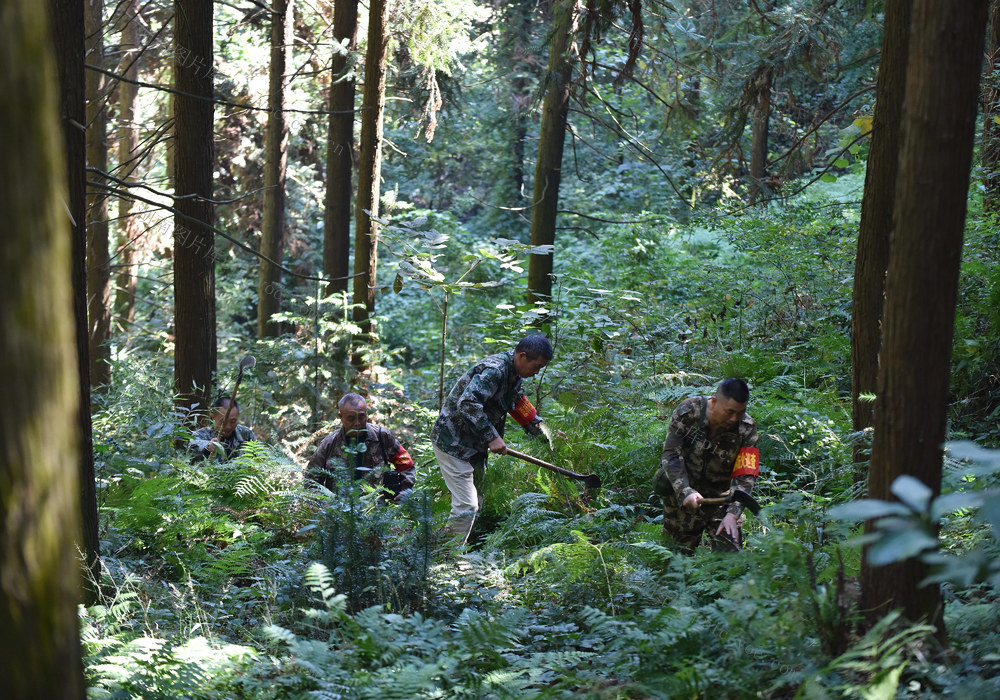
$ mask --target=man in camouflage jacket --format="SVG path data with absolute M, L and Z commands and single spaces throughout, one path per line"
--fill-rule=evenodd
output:
M 755 421 L 745 412 L 750 390 L 742 379 L 730 378 L 720 384 L 714 396 L 689 398 L 679 404 L 673 413 L 653 487 L 661 498 L 664 511 L 663 525 L 665 533 L 674 539 L 686 553 L 690 553 L 699 544 L 706 529 L 714 533 L 713 548 L 737 550 L 743 538 L 740 528 L 744 506 L 734 501 L 719 505 L 700 505 L 701 499 L 721 497 L 729 489 L 740 489 L 748 493 L 752 491 L 759 473 L 759 455 L 756 449 L 757 431 Z
M 240 454 L 245 443 L 256 440 L 255 434 L 249 427 L 239 424 L 239 405 L 228 396 L 221 396 L 215 403 L 212 413 L 213 425 L 203 427 L 193 432 L 187 451 L 193 455 L 192 462 L 207 459 L 217 455 L 220 461 L 225 462 Z M 228 409 L 232 401 L 232 410 Z
M 471 368 L 459 379 L 446 398 L 432 431 L 431 440 L 442 474 L 451 494 L 451 521 L 445 530 L 462 544 L 466 543 L 477 513 L 482 508 L 482 482 L 487 453 L 505 454 L 507 449 L 503 437 L 506 415 L 510 414 L 530 435 L 541 435 L 541 419 L 522 391 L 522 379 L 534 376 L 552 359 L 552 346 L 544 336 L 535 334 L 523 338 L 513 350 L 486 357 Z
M 343 462 L 351 471 L 351 480 L 363 479 L 372 486 L 383 490 L 382 501 L 402 502 L 408 496 L 415 482 L 414 462 L 405 448 L 387 429 L 367 422 L 368 405 L 364 398 L 357 393 L 349 393 L 342 397 L 338 404 L 338 415 L 342 424 L 321 442 L 308 464 L 307 477 L 332 491 L 336 485 L 335 466 L 329 463 L 331 459 Z

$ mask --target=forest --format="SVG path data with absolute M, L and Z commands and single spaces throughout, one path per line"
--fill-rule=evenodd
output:
M 157 0 L 5 0 L 0 8 L 0 214 L 0 354 L 5 400 L 0 408 L 0 696 L 7 698 L 762 698 L 814 700 L 1000 696 L 1000 0 Z M 691 552 L 665 535 L 665 506 L 654 485 L 683 401 L 711 395 L 730 376 L 746 381 L 760 462 L 737 551 L 720 551 L 710 534 Z M 551 342 L 553 358 L 522 385 L 546 428 L 531 436 L 511 418 L 478 486 L 482 504 L 465 544 L 447 535 L 454 493 L 431 433 L 468 368 L 540 332 Z M 347 421 L 342 396 L 364 398 L 369 418 L 412 460 L 414 487 L 396 503 L 336 458 L 323 485 L 306 474 L 319 445 Z M 231 418 L 255 437 L 229 452 L 221 431 Z

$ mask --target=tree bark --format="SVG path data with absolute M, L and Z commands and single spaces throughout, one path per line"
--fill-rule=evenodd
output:
M 96 188 L 87 195 L 87 245 L 90 381 L 92 388 L 106 386 L 110 380 L 110 353 L 108 342 L 110 338 L 111 318 L 108 198 L 105 190 Z M 108 171 L 107 116 L 104 73 L 88 69 L 86 73 L 86 156 L 88 166 L 104 172 Z M 103 67 L 104 61 L 103 27 L 103 0 L 90 0 L 85 4 L 86 50 L 86 62 L 92 65 Z M 101 175 L 92 172 L 87 176 L 98 183 L 107 182 Z
M 532 246 L 554 245 L 562 161 L 567 123 L 572 71 L 570 52 L 571 39 L 575 33 L 578 19 L 576 0 L 556 0 L 553 10 L 553 33 L 551 41 L 535 176 L 530 238 Z M 554 250 L 552 254 L 531 254 L 529 258 L 527 302 L 531 304 L 546 302 L 551 298 Z
M 7 0 L 0 17 L 0 130 L 5 140 L 0 152 L 0 211 L 4 212 L 4 234 L 0 239 L 0 355 L 4 358 L 4 400 L 0 405 L 0 560 L 0 684 L 5 698 L 85 698 L 76 605 L 80 602 L 80 570 L 75 545 L 79 529 L 78 471 L 73 468 L 80 451 L 78 424 L 66 418 L 79 414 L 81 390 L 75 354 L 74 301 L 70 263 L 74 236 L 65 209 L 68 193 L 63 153 L 66 130 L 60 135 L 57 82 L 45 12 L 51 10 L 56 43 L 76 77 L 74 112 L 79 171 L 76 198 L 80 215 L 84 212 L 83 144 L 83 6 L 65 2 L 37 3 L 30 0 Z
M 136 120 L 138 86 L 134 83 L 139 79 L 141 27 L 139 12 L 140 0 L 128 0 L 123 8 L 121 50 L 123 54 L 118 72 L 126 78 L 118 83 L 118 108 L 120 124 L 117 136 L 118 175 L 122 180 L 131 181 L 131 177 L 138 167 L 139 130 Z M 126 322 L 134 321 L 137 286 L 136 266 L 138 262 L 137 241 L 142 232 L 142 223 L 138 216 L 131 214 L 136 201 L 122 196 L 119 201 L 118 240 L 116 254 L 117 266 L 114 314 Z
M 882 51 L 876 86 L 876 103 L 860 220 L 852 299 L 852 418 L 854 431 L 861 431 L 873 425 L 875 402 L 860 399 L 863 394 L 876 394 L 885 279 L 888 264 L 900 146 L 900 131 L 909 47 L 910 20 L 913 0 L 887 0 L 885 7 Z M 868 449 L 860 443 L 854 447 L 854 462 L 859 465 L 868 461 Z M 866 470 L 858 466 L 856 481 L 863 481 Z
M 175 364 L 174 382 L 178 406 L 189 409 L 197 405 L 203 410 L 208 406 L 211 386 L 217 363 L 214 259 L 212 180 L 214 165 L 213 127 L 213 4 L 212 0 L 175 0 L 174 106 L 175 124 L 174 264 Z
M 285 239 L 286 213 L 286 181 L 289 129 L 285 113 L 288 106 L 287 93 L 290 67 L 292 63 L 294 0 L 273 0 L 272 10 L 270 79 L 269 88 L 269 113 L 265 139 L 265 186 L 262 219 L 261 254 L 279 264 L 282 260 Z M 267 260 L 260 259 L 258 298 L 258 338 L 278 336 L 279 324 L 271 321 L 271 317 L 281 309 L 281 269 Z
M 771 92 L 773 81 L 773 67 L 765 66 L 759 69 L 754 85 L 756 95 L 752 115 L 752 135 L 750 169 L 750 202 L 757 202 L 765 192 L 763 182 L 766 175 L 769 129 L 769 120 L 771 108 Z
M 936 494 L 940 493 L 955 309 L 974 136 L 987 0 L 968 0 L 957 5 L 930 0 L 915 0 L 913 4 L 894 217 L 896 222 L 886 280 L 886 299 L 869 489 L 869 496 L 890 501 L 892 481 L 905 472 L 919 479 Z M 891 608 L 901 608 L 910 620 L 926 619 L 937 627 L 939 640 L 946 641 L 940 587 L 918 585 L 929 571 L 922 562 L 911 560 L 882 567 L 862 567 L 862 607 L 872 618 L 884 615 Z
M 531 102 L 531 91 L 528 78 L 531 68 L 532 51 L 529 45 L 531 41 L 532 18 L 534 3 L 518 2 L 511 5 L 507 11 L 505 31 L 510 49 L 507 57 L 512 73 L 510 92 L 511 110 L 510 138 L 511 158 L 509 196 L 513 202 L 522 195 L 525 184 L 525 144 L 527 140 L 528 121 L 525 117 Z
M 375 342 L 374 329 L 371 317 L 375 308 L 378 227 L 374 217 L 378 216 L 380 189 L 381 154 L 387 59 L 388 31 L 386 0 L 372 0 L 370 7 L 364 90 L 363 94 L 358 175 L 358 193 L 356 206 L 354 278 L 353 285 L 354 320 L 371 345 Z M 365 363 L 359 351 L 352 359 L 352 364 L 360 369 Z
M 87 306 L 86 153 L 86 138 L 83 126 L 86 118 L 84 53 L 85 22 L 83 5 L 73 0 L 50 0 L 51 23 L 59 80 L 63 143 L 65 156 L 66 205 L 70 215 L 72 242 L 71 250 L 73 303 L 79 397 L 76 403 L 75 422 L 79 437 L 78 466 L 79 503 L 77 513 L 82 515 L 82 529 L 79 542 L 85 556 L 89 576 L 84 580 L 86 600 L 88 604 L 96 601 L 100 570 L 99 533 L 91 416 Z
M 996 72 L 1000 69 L 1000 0 L 993 0 L 991 4 L 989 29 L 984 72 L 984 124 L 981 150 L 985 193 L 983 199 L 984 209 L 989 212 L 1000 212 L 1000 122 L 1000 79 Z
M 330 87 L 327 153 L 326 159 L 327 177 L 323 270 L 326 277 L 331 280 L 325 291 L 326 296 L 338 292 L 347 292 L 348 288 L 352 206 L 352 180 L 354 149 L 354 105 L 356 89 L 353 60 L 357 47 L 358 21 L 358 0 L 335 0 L 333 29 L 335 41 L 343 48 L 334 50 L 331 60 L 332 83 Z

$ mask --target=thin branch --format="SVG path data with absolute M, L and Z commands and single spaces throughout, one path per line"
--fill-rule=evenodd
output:
M 86 167 L 86 171 L 97 174 L 127 188 L 139 188 L 147 190 L 156 195 L 176 200 L 181 199 L 198 199 L 216 205 L 222 205 L 235 203 L 251 197 L 269 188 L 267 187 L 262 187 L 232 199 L 222 200 L 207 199 L 196 194 L 181 195 L 179 196 L 174 194 L 156 190 L 142 182 L 129 182 L 113 176 L 106 172 L 94 167 Z
M 845 107 L 856 98 L 868 92 L 874 91 L 875 86 L 868 86 L 857 91 L 846 98 L 838 105 L 832 109 L 813 125 L 780 156 L 769 162 L 768 165 L 772 166 L 787 157 L 807 138 L 835 114 Z
M 653 219 L 670 220 L 672 218 L 660 215 L 650 215 L 644 218 L 635 220 L 611 220 L 570 210 L 559 209 L 558 213 L 563 214 L 567 214 L 605 223 L 616 224 L 636 224 L 645 223 Z
M 132 80 L 114 72 L 91 64 L 86 64 L 86 68 L 138 86 L 209 102 L 220 105 L 251 111 L 292 113 L 316 115 L 351 114 L 369 109 L 371 107 L 363 107 L 347 110 L 310 110 L 294 109 L 272 110 L 268 107 L 260 107 L 250 104 L 233 102 L 180 91 L 167 86 L 136 80 Z
M 814 177 L 799 188 L 789 194 L 771 197 L 763 201 L 766 202 L 787 200 L 799 194 L 819 180 L 824 175 L 833 167 L 835 162 L 844 154 L 848 152 L 851 147 L 863 139 L 869 137 L 868 133 L 858 136 L 840 150 L 822 170 Z M 729 212 L 731 214 L 740 213 L 762 202 L 758 202 L 753 204 L 747 204 Z
M 318 277 L 301 274 L 287 268 L 278 262 L 266 256 L 223 231 L 196 218 L 178 211 L 174 207 L 156 202 L 132 193 L 126 192 L 102 183 L 87 180 L 87 184 L 105 190 L 119 197 L 131 198 L 172 213 L 181 219 L 192 222 L 209 230 L 259 259 L 266 261 L 285 273 L 297 278 L 321 282 L 328 282 L 351 279 L 367 274 L 366 272 L 340 277 Z

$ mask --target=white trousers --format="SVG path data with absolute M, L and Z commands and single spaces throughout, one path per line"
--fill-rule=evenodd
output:
M 456 537 L 457 543 L 464 545 L 467 541 L 477 515 L 483 504 L 482 490 L 484 471 L 484 467 L 475 467 L 469 462 L 443 452 L 435 446 L 433 449 L 444 480 L 451 494 L 451 505 L 450 520 L 444 531 Z

